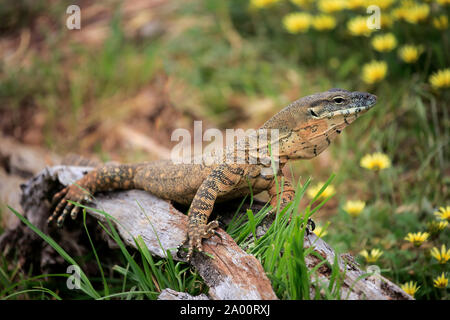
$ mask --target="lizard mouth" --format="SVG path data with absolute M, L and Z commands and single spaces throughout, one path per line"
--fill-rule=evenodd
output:
M 362 114 L 363 114 L 372 108 L 374 104 L 358 107 L 352 107 L 350 108 L 333 111 L 328 112 L 321 115 L 318 115 L 314 110 L 310 109 L 310 115 L 315 119 L 331 119 L 340 116 L 347 117 L 352 115 L 356 115 L 356 117 L 357 117 Z
M 363 114 L 372 108 L 376 104 L 377 98 L 375 95 L 369 94 L 367 93 L 364 97 L 364 102 L 359 101 L 353 104 L 354 105 L 356 104 L 357 106 L 349 106 L 348 108 L 337 110 L 325 112 L 321 114 L 316 111 L 312 108 L 308 109 L 311 116 L 316 119 L 331 119 L 338 116 L 348 117 L 349 116 L 354 115 L 357 117 L 362 114 Z
M 325 116 L 330 119 L 336 116 L 342 116 L 347 117 L 353 115 L 359 116 L 359 115 L 363 114 L 373 107 L 374 103 L 373 104 L 369 104 L 365 106 L 357 107 L 353 107 L 346 109 L 334 111 Z

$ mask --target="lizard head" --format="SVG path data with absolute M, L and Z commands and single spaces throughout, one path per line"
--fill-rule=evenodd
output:
M 352 92 L 342 89 L 332 89 L 327 91 L 304 97 L 294 102 L 282 110 L 265 124 L 264 126 L 271 129 L 276 128 L 280 129 L 280 156 L 284 156 L 290 159 L 297 159 L 301 158 L 306 159 L 313 158 L 325 150 L 334 138 L 341 133 L 343 129 L 349 125 L 359 117 L 373 107 L 378 97 L 369 93 L 361 92 Z
M 368 111 L 376 103 L 377 97 L 369 93 L 363 92 L 352 92 L 342 89 L 330 89 L 329 91 L 306 97 L 299 100 L 306 100 L 302 103 L 305 107 L 305 118 L 312 120 L 329 119 L 332 123 L 336 124 L 336 119 L 339 119 L 345 123 L 347 122 L 351 123 L 360 115 Z

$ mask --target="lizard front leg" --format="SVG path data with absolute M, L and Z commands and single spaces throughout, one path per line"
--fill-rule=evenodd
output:
M 219 227 L 217 221 L 213 221 L 207 224 L 208 219 L 212 211 L 215 202 L 218 196 L 228 193 L 241 179 L 244 175 L 245 170 L 241 166 L 229 164 L 222 164 L 212 171 L 210 175 L 205 179 L 199 188 L 191 204 L 188 216 L 189 219 L 188 228 L 189 249 L 186 258 L 190 262 L 194 249 L 198 249 L 201 253 L 203 251 L 201 242 L 203 238 L 210 238 L 215 232 L 215 228 Z
M 268 192 L 271 197 L 270 204 L 273 208 L 269 215 L 273 214 L 277 210 L 278 201 L 280 201 L 280 211 L 290 202 L 294 200 L 295 194 L 295 190 L 292 185 L 290 181 L 283 176 L 278 176 L 276 181 L 275 178 L 268 190 Z M 313 220 L 309 218 L 307 224 L 306 232 L 314 231 L 315 227 L 315 224 Z
M 93 195 L 97 192 L 113 190 L 125 190 L 134 188 L 134 176 L 138 165 L 130 165 L 122 164 L 120 165 L 108 165 L 97 168 L 89 172 L 82 178 L 77 181 L 73 184 L 66 187 L 54 195 L 52 202 L 56 206 L 52 214 L 47 221 L 49 223 L 56 219 L 58 227 L 62 226 L 66 217 L 70 214 L 73 220 L 82 208 L 67 201 L 68 200 L 81 203 L 89 201 Z
M 271 198 L 270 204 L 275 212 L 277 207 L 279 200 L 280 202 L 280 211 L 290 202 L 294 199 L 295 195 L 295 190 L 292 185 L 290 181 L 283 176 L 277 176 L 277 180 L 274 179 L 268 189 L 268 193 Z

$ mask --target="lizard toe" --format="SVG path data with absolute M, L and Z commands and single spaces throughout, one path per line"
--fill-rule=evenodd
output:
M 214 220 L 207 224 L 204 230 L 202 237 L 205 238 L 210 238 L 215 235 L 216 235 L 222 240 L 221 236 L 220 235 L 215 229 L 217 229 L 219 226 L 219 222 L 216 220 Z
M 48 219 L 47 222 L 50 223 L 54 220 L 59 216 L 61 211 L 64 209 L 67 204 L 67 201 L 64 199 L 60 201 L 54 210 L 52 214 Z
M 52 201 L 52 206 L 54 206 L 61 201 L 62 198 L 66 195 L 68 191 L 68 187 L 66 187 L 64 188 L 53 196 Z
M 202 243 L 202 239 L 205 238 L 204 232 L 202 233 L 191 234 L 189 237 L 189 244 L 188 253 L 186 257 L 187 261 L 191 261 L 192 256 L 195 250 L 202 253 L 203 252 Z
M 61 228 L 63 226 L 65 219 L 69 214 L 74 206 L 72 203 L 68 203 L 64 209 L 61 215 L 58 217 L 57 222 L 57 226 Z
M 196 249 L 200 252 L 203 252 L 202 243 L 202 238 L 200 237 L 198 237 L 195 241 L 194 249 Z
M 73 221 L 74 220 L 77 218 L 79 211 L 80 213 L 81 207 L 77 206 L 75 206 L 72 210 L 70 214 L 70 215 Z
M 194 249 L 194 246 L 192 241 L 190 238 L 189 242 L 188 253 L 186 257 L 186 259 L 189 263 L 191 261 Z

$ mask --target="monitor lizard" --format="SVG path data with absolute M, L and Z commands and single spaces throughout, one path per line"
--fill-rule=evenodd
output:
M 260 129 L 231 145 L 203 156 L 200 162 L 175 163 L 172 159 L 134 164 L 124 164 L 102 165 L 87 173 L 84 177 L 55 194 L 53 198 L 54 210 L 47 222 L 57 219 L 57 225 L 61 228 L 67 215 L 75 219 L 81 208 L 68 201 L 83 203 L 89 202 L 96 192 L 133 189 L 143 189 L 161 198 L 189 205 L 187 238 L 188 242 L 188 253 L 186 259 L 190 260 L 195 249 L 202 252 L 202 239 L 213 236 L 218 225 L 217 220 L 207 223 L 215 202 L 241 197 L 251 193 L 255 194 L 267 190 L 271 198 L 270 203 L 274 209 L 277 205 L 279 195 L 281 209 L 294 198 L 295 191 L 290 181 L 284 178 L 281 170 L 288 160 L 313 158 L 325 150 L 343 129 L 372 107 L 378 98 L 373 94 L 362 92 L 352 92 L 341 89 L 331 89 L 327 91 L 307 96 L 295 101 L 280 111 L 262 125 Z M 262 131 L 267 138 L 265 143 L 252 143 L 262 137 Z M 268 148 L 271 153 L 267 156 Z

